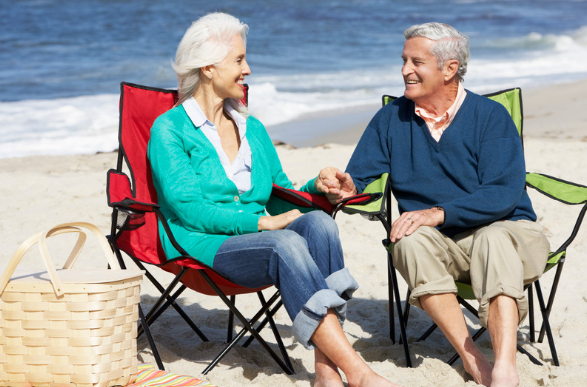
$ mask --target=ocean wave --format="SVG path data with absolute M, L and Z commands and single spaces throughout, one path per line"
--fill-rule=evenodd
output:
M 0 125 L 0 158 L 47 154 L 53 155 L 82 154 L 111 151 L 117 148 L 118 110 L 118 95 L 95 95 L 72 98 L 65 98 L 49 100 L 30 100 L 14 102 L 0 102 L 0 121 L 4 124 Z
M 536 32 L 532 32 L 526 35 L 519 37 L 502 38 L 491 40 L 480 47 L 522 50 L 541 51 L 545 50 L 566 51 L 578 48 L 587 48 L 587 25 L 570 32 L 566 34 L 543 34 Z
M 0 158 L 45 154 L 59 155 L 66 154 L 82 154 L 111 151 L 117 148 L 118 114 L 118 95 L 111 94 L 43 100 L 27 100 L 15 102 L 0 102 Z M 328 111 L 351 111 L 355 108 L 378 105 L 382 94 L 403 95 L 403 86 L 400 64 L 393 63 L 386 67 L 365 68 L 360 71 L 330 71 L 302 74 L 250 76 L 246 81 L 250 84 L 249 110 L 268 127 L 290 122 L 302 117 Z M 478 93 L 485 93 L 516 86 L 526 89 L 587 78 L 587 69 L 584 65 L 587 61 L 587 26 L 570 35 L 550 36 L 529 35 L 522 38 L 523 43 L 507 42 L 512 48 L 516 44 L 528 45 L 530 41 L 538 42 L 543 48 L 534 50 L 518 50 L 518 55 L 473 55 L 465 81 L 465 88 Z M 299 133 L 299 136 L 312 136 L 312 133 Z

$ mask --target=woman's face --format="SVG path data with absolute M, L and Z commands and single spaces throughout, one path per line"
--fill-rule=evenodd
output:
M 232 49 L 222 62 L 212 67 L 212 85 L 216 93 L 221 99 L 232 98 L 239 100 L 244 98 L 244 94 L 243 87 L 244 77 L 251 73 L 250 69 L 246 61 L 246 49 L 241 35 L 235 35 L 232 40 Z

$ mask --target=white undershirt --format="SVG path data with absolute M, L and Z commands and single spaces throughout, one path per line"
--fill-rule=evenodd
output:
M 221 140 L 215 125 L 207 119 L 195 99 L 192 97 L 182 104 L 188 116 L 194 125 L 201 130 L 214 147 L 227 176 L 236 186 L 240 195 L 251 188 L 251 170 L 252 156 L 248 141 L 246 137 L 246 119 L 227 103 L 224 107 L 225 111 L 232 117 L 237 126 L 241 142 L 239 151 L 232 164 L 221 145 Z

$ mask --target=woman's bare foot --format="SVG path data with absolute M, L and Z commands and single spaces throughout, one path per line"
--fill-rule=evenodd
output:
M 315 349 L 315 376 L 314 387 L 343 387 L 344 385 L 337 366 L 319 349 Z

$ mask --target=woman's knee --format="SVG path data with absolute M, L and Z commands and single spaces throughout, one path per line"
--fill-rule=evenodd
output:
M 291 229 L 301 234 L 299 235 L 316 237 L 321 239 L 334 237 L 338 238 L 338 227 L 335 221 L 327 214 L 321 211 L 313 211 L 303 215 L 293 223 Z

